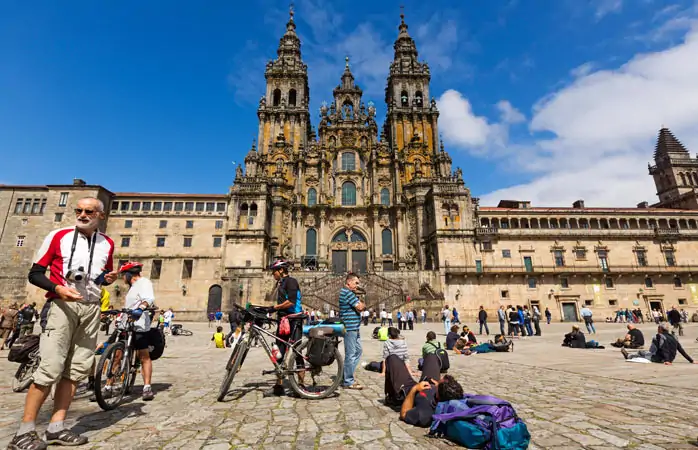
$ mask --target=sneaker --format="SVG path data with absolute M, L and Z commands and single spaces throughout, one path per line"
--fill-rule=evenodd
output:
M 145 401 L 150 401 L 154 399 L 154 394 L 151 387 L 144 387 L 143 390 L 142 395 L 142 399 Z
M 88 438 L 84 436 L 78 434 L 69 429 L 65 429 L 54 433 L 46 432 L 46 443 L 50 445 L 77 446 L 86 444 L 88 442 Z
M 40 438 L 36 431 L 30 431 L 32 432 L 25 433 L 21 435 L 15 435 L 9 444 L 7 448 L 9 450 L 44 450 L 47 448 L 47 444 Z

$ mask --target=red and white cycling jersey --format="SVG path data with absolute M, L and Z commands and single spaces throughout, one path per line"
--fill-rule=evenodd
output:
M 56 284 L 74 288 L 83 295 L 82 302 L 91 303 L 99 303 L 101 296 L 101 288 L 94 281 L 103 270 L 113 271 L 114 241 L 101 232 L 97 232 L 90 238 L 77 231 L 75 227 L 53 230 L 45 239 L 38 252 L 35 263 L 50 269 L 50 280 Z M 70 282 L 65 278 L 69 270 L 76 270 L 81 267 L 89 275 L 79 282 Z M 68 268 L 73 242 L 75 242 L 75 248 L 70 266 Z M 56 293 L 48 292 L 46 298 L 60 298 Z

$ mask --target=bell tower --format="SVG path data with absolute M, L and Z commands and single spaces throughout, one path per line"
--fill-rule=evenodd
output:
M 430 71 L 427 63 L 419 61 L 415 43 L 408 32 L 408 27 L 402 13 L 398 36 L 394 44 L 394 59 L 390 66 L 385 95 L 387 114 L 384 131 L 401 164 L 402 183 L 406 184 L 418 179 L 449 175 L 441 173 L 441 164 L 437 163 L 439 146 L 437 142 L 438 130 L 438 112 L 435 101 L 430 98 Z
M 659 132 L 654 155 L 655 165 L 648 167 L 650 175 L 652 175 L 656 186 L 659 203 L 652 206 L 659 207 L 687 209 L 698 209 L 698 157 L 692 157 L 684 146 L 667 127 L 662 127 Z
M 292 183 L 290 166 L 294 155 L 307 145 L 310 132 L 308 70 L 307 65 L 301 60 L 301 43 L 296 31 L 293 11 L 291 8 L 285 34 L 280 39 L 276 59 L 267 63 L 265 73 L 266 91 L 260 100 L 258 111 L 259 124 L 258 135 L 258 145 L 260 154 L 265 156 L 266 164 L 260 174 L 272 177 L 282 174 Z

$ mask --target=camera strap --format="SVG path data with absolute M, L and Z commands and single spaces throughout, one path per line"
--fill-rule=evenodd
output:
M 91 239 L 91 245 L 88 240 L 88 246 L 90 246 L 90 253 L 88 265 L 87 270 L 87 279 L 90 279 L 93 258 L 95 245 L 96 243 L 97 231 L 95 230 Z M 73 269 L 71 267 L 72 265 L 73 258 L 75 251 L 79 232 L 76 226 L 71 246 L 71 250 L 67 267 L 69 272 Z

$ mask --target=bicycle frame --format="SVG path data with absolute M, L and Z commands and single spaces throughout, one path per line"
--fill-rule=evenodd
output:
M 275 340 L 286 344 L 287 352 L 292 351 L 298 356 L 306 360 L 307 358 L 305 357 L 293 347 L 294 342 L 284 340 L 277 336 L 265 330 L 259 326 L 253 323 L 246 324 L 247 331 L 243 330 L 234 343 L 233 348 L 241 339 L 246 338 L 249 345 L 255 334 L 261 338 L 262 345 L 268 357 L 273 364 L 275 373 L 280 377 L 285 377 L 288 373 L 299 372 L 304 372 L 306 369 L 296 369 L 290 370 L 285 367 L 282 359 L 281 361 L 277 361 L 273 358 L 271 346 L 264 337 L 265 335 Z

